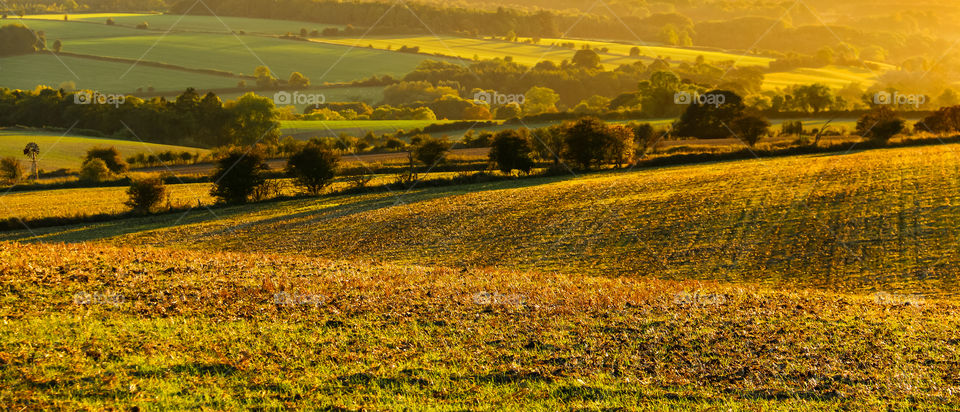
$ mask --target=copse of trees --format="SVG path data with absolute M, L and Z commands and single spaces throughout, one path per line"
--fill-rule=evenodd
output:
M 599 119 L 592 117 L 586 117 L 565 126 L 564 135 L 565 148 L 563 152 L 565 159 L 575 166 L 581 169 L 590 169 L 605 163 L 613 163 L 622 164 L 631 162 L 633 158 L 633 134 L 630 129 L 620 126 L 611 127 Z
M 10 56 L 33 53 L 44 48 L 45 40 L 41 41 L 42 36 L 30 29 L 20 24 L 10 24 L 0 27 L 0 57 Z
M 120 174 L 125 172 L 128 170 L 129 166 L 115 147 L 95 147 L 88 150 L 84 158 L 84 163 L 93 159 L 99 159 L 105 164 L 111 173 L 116 174 Z
M 249 93 L 225 103 L 212 93 L 201 96 L 193 89 L 189 89 L 172 101 L 160 97 L 146 100 L 127 95 L 120 104 L 77 104 L 76 93 L 85 93 L 87 98 L 93 96 L 91 91 L 70 91 L 40 88 L 35 91 L 0 89 L 0 127 L 21 125 L 35 127 L 56 127 L 95 130 L 106 136 L 133 138 L 126 126 L 130 127 L 137 138 L 150 142 L 205 147 L 273 142 L 279 138 L 279 123 L 272 99 Z
M 674 136 L 707 139 L 717 139 L 730 137 L 733 133 L 731 126 L 735 120 L 745 115 L 746 109 L 741 97 L 732 92 L 723 90 L 714 90 L 698 96 L 688 96 L 689 104 L 679 120 L 675 122 L 673 129 Z
M 413 137 L 411 140 L 413 146 L 412 151 L 412 157 L 430 169 L 433 167 L 444 162 L 453 144 L 446 137 L 440 138 L 436 138 L 429 135 L 422 135 Z

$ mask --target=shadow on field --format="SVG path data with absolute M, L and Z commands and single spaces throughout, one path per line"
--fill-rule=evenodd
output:
M 421 188 L 415 187 L 405 191 L 385 191 L 363 194 L 328 196 L 313 198 L 264 202 L 234 206 L 195 209 L 183 213 L 179 213 L 120 219 L 107 222 L 75 225 L 0 233 L 0 240 L 33 243 L 70 243 L 101 240 L 126 235 L 205 224 L 211 227 L 199 233 L 194 232 L 188 235 L 194 238 L 212 237 L 228 235 L 238 230 L 245 230 L 260 226 L 283 225 L 287 228 L 310 225 L 329 220 L 371 211 L 437 199 L 487 191 L 514 189 L 542 185 L 573 179 L 573 175 L 568 175 L 471 184 Z M 258 218 L 257 213 L 270 214 L 269 217 Z M 213 227 L 217 221 L 223 224 Z M 286 214 L 283 209 L 290 209 Z

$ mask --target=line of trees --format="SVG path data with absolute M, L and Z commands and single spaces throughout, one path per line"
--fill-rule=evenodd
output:
M 0 126 L 54 127 L 93 130 L 105 136 L 129 139 L 140 139 L 151 142 L 201 147 L 212 147 L 228 145 L 249 145 L 260 141 L 275 142 L 280 134 L 277 111 L 271 99 L 248 93 L 235 100 L 224 102 L 212 92 L 202 96 L 191 88 L 170 102 L 162 97 L 145 100 L 130 95 L 116 100 L 117 104 L 98 104 L 96 91 L 69 91 L 40 87 L 34 91 L 0 89 Z M 77 93 L 84 93 L 85 100 L 77 97 Z

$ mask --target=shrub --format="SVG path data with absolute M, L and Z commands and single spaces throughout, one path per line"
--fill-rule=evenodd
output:
M 157 205 L 161 202 L 166 192 L 166 188 L 162 179 L 158 177 L 153 177 L 145 179 L 133 181 L 127 191 L 128 199 L 124 204 L 137 213 L 147 214 Z
M 761 138 L 769 133 L 770 123 L 765 119 L 759 116 L 753 115 L 745 115 L 736 119 L 731 123 L 731 127 L 737 135 L 747 143 L 750 147 L 754 147 Z
M 286 171 L 288 175 L 294 178 L 296 184 L 312 195 L 319 195 L 325 187 L 332 183 L 338 169 L 340 158 L 338 154 L 331 150 L 326 149 L 317 144 L 310 143 L 291 156 L 287 164 Z
M 534 162 L 531 156 L 533 149 L 528 135 L 512 129 L 499 132 L 494 136 L 489 154 L 490 160 L 495 163 L 500 171 L 506 174 L 510 174 L 513 170 L 517 170 L 527 174 L 531 171 Z
M 82 165 L 80 173 L 80 180 L 90 182 L 99 182 L 108 178 L 112 174 L 106 163 L 101 158 L 89 158 Z
M 865 114 L 857 121 L 856 129 L 858 134 L 868 139 L 872 142 L 879 145 L 885 145 L 891 138 L 904 130 L 905 126 L 905 121 L 901 118 L 897 112 L 887 107 L 881 106 Z
M 129 167 L 127 163 L 121 156 L 118 150 L 114 147 L 104 148 L 96 147 L 89 149 L 84 159 L 85 160 L 98 159 L 102 160 L 112 173 L 119 174 L 127 171 Z
M 23 178 L 24 174 L 23 170 L 18 159 L 12 156 L 8 156 L 0 160 L 0 177 L 11 183 L 15 183 Z
M 650 123 L 640 123 L 642 124 L 631 125 L 636 149 L 636 154 L 642 158 L 656 146 L 659 142 L 661 137 Z
M 413 156 L 419 161 L 429 167 L 432 167 L 443 162 L 452 145 L 446 138 L 435 138 L 427 135 L 417 136 L 413 139 L 419 138 L 413 149 Z
M 259 186 L 264 184 L 266 180 L 263 172 L 268 169 L 262 154 L 256 151 L 246 152 L 236 149 L 229 152 L 217 160 L 216 168 L 212 178 L 214 184 L 211 190 L 211 195 L 224 202 L 236 204 L 245 203 Z

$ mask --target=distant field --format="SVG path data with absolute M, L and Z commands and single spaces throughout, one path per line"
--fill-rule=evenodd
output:
M 955 222 L 960 216 L 959 144 L 683 166 L 648 170 L 546 178 L 376 194 L 290 201 L 234 208 L 217 218 L 198 212 L 176 226 L 165 227 L 158 217 L 143 221 L 135 219 L 91 225 L 78 232 L 69 227 L 6 235 L 1 239 L 43 241 L 105 241 L 122 245 L 146 244 L 188 249 L 244 251 L 253 243 L 264 253 L 287 253 L 341 259 L 358 258 L 427 265 L 494 266 L 610 276 L 709 279 L 731 282 L 757 282 L 782 287 L 813 287 L 861 292 L 900 291 L 935 296 L 956 296 L 960 287 Z
M 18 130 L 0 130 L 0 157 L 13 156 L 20 158 L 26 171 L 29 171 L 28 159 L 21 154 L 27 143 L 34 142 L 39 145 L 41 156 L 39 160 L 39 166 L 42 170 L 51 171 L 62 168 L 79 169 L 83 156 L 89 148 L 99 146 L 116 147 L 124 157 L 139 153 L 151 154 L 169 150 L 177 152 L 206 153 L 205 149 L 145 143 L 133 141 L 98 138 L 74 135 L 62 136 L 58 133 L 46 132 L 30 132 Z
M 451 123 L 451 121 L 425 120 L 343 120 L 341 121 L 285 121 L 281 122 L 282 133 L 287 134 L 305 135 L 314 134 L 318 136 L 336 136 L 343 133 L 359 136 L 365 135 L 369 131 L 379 134 L 396 132 L 398 130 L 408 130 L 416 128 L 422 128 L 434 124 L 442 124 Z
M 343 46 L 252 36 L 239 36 L 195 33 L 187 34 L 178 33 L 165 36 L 136 36 L 112 38 L 106 42 L 96 39 L 77 40 L 64 45 L 64 50 L 78 53 L 132 59 L 142 59 L 198 69 L 214 69 L 233 73 L 250 75 L 258 65 L 267 65 L 277 77 L 286 78 L 294 71 L 301 72 L 318 85 L 324 82 L 338 82 L 356 80 L 375 75 L 390 75 L 401 77 L 415 68 L 426 56 L 365 49 L 353 49 Z
M 125 13 L 91 13 L 87 14 L 69 14 L 68 22 L 88 23 L 92 26 L 98 24 L 108 28 L 122 27 L 133 28 L 144 22 L 148 23 L 148 30 L 137 30 L 146 34 L 152 31 L 196 31 L 230 33 L 243 31 L 249 34 L 281 35 L 290 32 L 298 34 L 301 28 L 305 28 L 309 31 L 342 26 L 281 20 L 247 18 L 239 17 L 215 17 L 211 16 Z M 42 15 L 27 15 L 22 20 L 24 24 L 30 25 L 37 24 L 36 20 L 44 20 L 50 22 L 64 23 L 62 14 L 44 14 Z M 115 24 L 113 27 L 105 25 L 107 18 L 113 19 Z M 84 30 L 76 25 L 66 26 L 71 30 Z M 48 25 L 43 27 L 65 27 L 62 25 Z M 204 7 L 201 3 L 196 7 Z
M 0 58 L 0 87 L 32 90 L 38 85 L 45 85 L 56 88 L 65 82 L 72 81 L 78 88 L 95 90 L 105 93 L 130 93 L 139 88 L 146 90 L 152 86 L 158 91 L 182 91 L 189 87 L 206 88 L 228 88 L 237 86 L 237 79 L 212 75 L 192 73 L 182 71 L 121 63 L 46 54 L 34 54 Z
M 633 44 L 566 39 L 544 39 L 538 44 L 488 39 L 480 39 L 450 36 L 370 36 L 363 38 L 318 38 L 313 40 L 318 42 L 342 44 L 359 47 L 367 47 L 371 45 L 375 48 L 397 50 L 402 46 L 419 47 L 421 53 L 455 56 L 465 60 L 467 65 L 475 56 L 481 59 L 512 57 L 514 61 L 530 66 L 544 60 L 551 60 L 558 63 L 563 60 L 570 60 L 581 45 L 589 45 L 595 49 L 608 48 L 609 52 L 601 53 L 602 63 L 611 69 L 621 64 L 629 64 L 638 60 L 629 56 Z M 754 56 L 743 56 L 719 52 L 653 46 L 637 45 L 647 63 L 650 59 L 662 56 L 671 58 L 675 61 L 694 61 L 697 57 L 702 55 L 710 62 L 734 60 L 741 65 L 765 65 L 773 59 Z M 576 49 L 562 48 L 559 43 L 573 42 L 577 45 Z
M 875 83 L 878 72 L 873 72 L 865 68 L 859 68 L 832 66 L 821 68 L 802 68 L 793 70 L 789 72 L 778 72 L 765 74 L 764 89 L 771 89 L 782 88 L 797 84 L 823 83 L 833 88 L 841 88 L 851 83 L 857 83 L 866 88 Z

